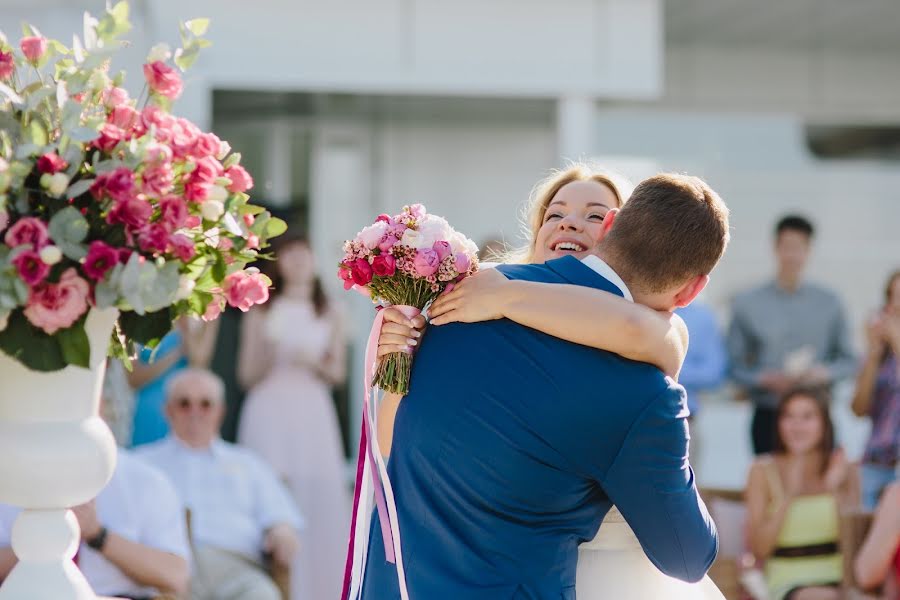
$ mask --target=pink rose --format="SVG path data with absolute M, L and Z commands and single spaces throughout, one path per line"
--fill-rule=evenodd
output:
M 343 281 L 344 289 L 347 290 L 351 289 L 355 284 L 352 275 L 351 268 L 344 263 L 342 263 L 339 268 L 338 273 L 339 278 Z
M 93 146 L 104 152 L 109 153 L 123 140 L 127 137 L 122 129 L 111 123 L 104 123 L 100 128 L 100 137 L 96 139 L 92 142 Z
M 452 251 L 450 243 L 446 241 L 438 241 L 433 244 L 433 250 L 438 254 L 438 260 L 442 262 L 446 258 L 452 254 Z
M 440 260 L 437 253 L 431 249 L 422 249 L 417 251 L 414 261 L 414 267 L 418 275 L 423 278 L 433 275 L 438 269 L 440 264 Z
M 39 253 L 33 250 L 27 250 L 17 255 L 11 262 L 17 269 L 20 277 L 24 282 L 30 286 L 34 286 L 44 280 L 50 272 L 50 266 L 42 261 Z
M 205 157 L 197 160 L 195 168 L 190 174 L 190 180 L 205 183 L 212 184 L 220 176 L 225 173 L 220 162 L 212 157 Z
M 118 87 L 111 87 L 104 90 L 101 95 L 101 99 L 104 105 L 107 109 L 111 110 L 129 101 L 129 97 L 128 92 L 122 88 Z
M 157 106 L 153 105 L 149 105 L 142 110 L 141 119 L 145 129 L 155 128 L 155 136 L 158 141 L 163 142 L 167 142 L 171 140 L 173 133 L 172 131 L 176 123 L 176 119 Z
M 193 229 L 201 226 L 202 220 L 199 215 L 188 215 L 185 221 L 185 227 Z
M 189 182 L 185 184 L 185 197 L 188 201 L 196 203 L 201 203 L 206 200 L 213 185 L 209 183 L 189 181 Z
M 43 57 L 47 50 L 48 44 L 46 38 L 38 36 L 29 36 L 21 39 L 20 43 L 20 47 L 27 60 L 32 64 L 36 64 Z
M 37 165 L 38 172 L 53 174 L 64 170 L 68 167 L 68 163 L 64 160 L 55 152 L 45 153 L 38 158 Z
M 225 176 L 230 179 L 232 183 L 228 186 L 228 190 L 233 193 L 243 192 L 253 187 L 253 180 L 249 173 L 240 165 L 234 165 L 225 172 Z
M 29 322 L 51 335 L 60 329 L 68 328 L 78 320 L 88 309 L 87 300 L 90 289 L 88 282 L 78 276 L 74 268 L 69 268 L 62 275 L 58 283 L 43 283 L 32 289 L 24 313 Z
M 168 145 L 160 143 L 156 141 L 149 142 L 145 148 L 145 163 L 152 165 L 166 163 L 170 163 L 173 159 L 173 154 L 171 149 Z
M 35 250 L 39 250 L 49 242 L 49 236 L 47 225 L 41 220 L 35 217 L 22 217 L 6 231 L 4 240 L 7 245 L 12 248 L 19 246 L 28 244 Z
M 123 224 L 130 228 L 135 230 L 140 229 L 148 223 L 154 209 L 148 201 L 138 197 L 134 196 L 123 200 L 118 200 L 106 217 L 109 224 Z
M 159 208 L 160 212 L 159 221 L 169 232 L 173 232 L 178 229 L 184 226 L 188 216 L 187 206 L 184 200 L 178 196 L 170 195 L 160 199 L 159 204 Z
M 107 118 L 107 122 L 119 128 L 125 132 L 129 132 L 137 126 L 141 119 L 140 113 L 128 104 L 121 104 L 113 109 Z
M 259 272 L 237 271 L 227 276 L 224 281 L 223 288 L 228 304 L 245 312 L 253 305 L 267 302 L 269 295 L 268 285 Z
M 123 201 L 129 199 L 133 196 L 134 188 L 134 173 L 129 169 L 125 167 L 121 167 L 113 171 L 102 174 L 97 177 L 90 190 L 95 199 L 102 200 L 106 194 L 117 201 Z
M 191 238 L 184 234 L 180 233 L 176 233 L 169 238 L 170 252 L 184 262 L 189 262 L 195 256 L 196 252 L 195 244 Z
M 0 50 L 0 80 L 7 80 L 15 71 L 15 66 L 14 57 L 11 52 L 7 53 Z
M 119 261 L 119 254 L 117 249 L 99 240 L 91 242 L 89 246 L 87 256 L 85 257 L 82 269 L 87 277 L 95 281 L 101 280 L 109 270 L 113 268 Z
M 126 247 L 122 247 L 117 249 L 117 259 L 119 263 L 126 264 L 129 260 L 134 251 Z
M 199 158 L 207 156 L 218 157 L 221 147 L 221 141 L 214 133 L 202 133 L 197 138 L 191 153 L 194 157 Z
M 189 156 L 193 151 L 201 133 L 198 127 L 186 119 L 178 118 L 172 127 L 170 141 L 175 156 L 182 158 Z
M 353 282 L 357 285 L 362 286 L 366 286 L 371 282 L 373 275 L 373 271 L 372 267 L 366 259 L 359 258 L 353 262 L 351 268 L 351 274 Z
M 161 61 L 156 61 L 143 66 L 144 75 L 151 90 L 170 99 L 176 99 L 182 93 L 182 82 L 180 76 L 176 70 Z
M 215 295 L 207 306 L 204 315 L 201 317 L 203 321 L 209 322 L 218 318 L 224 309 L 224 300 L 221 296 Z
M 461 253 L 457 253 L 455 256 L 455 266 L 458 273 L 462 274 L 466 274 L 470 268 L 471 262 L 467 254 Z
M 169 243 L 169 234 L 163 225 L 157 223 L 145 226 L 139 231 L 138 240 L 139 245 L 142 250 L 149 253 L 161 253 L 167 250 Z
M 390 255 L 383 254 L 378 256 L 373 259 L 372 266 L 375 275 L 382 277 L 389 277 L 395 274 L 396 270 L 396 261 L 394 257 Z
M 148 195 L 157 197 L 165 195 L 172 190 L 174 181 L 174 172 L 171 165 L 167 163 L 160 163 L 149 167 L 144 170 L 142 174 L 142 180 L 143 182 L 142 191 Z

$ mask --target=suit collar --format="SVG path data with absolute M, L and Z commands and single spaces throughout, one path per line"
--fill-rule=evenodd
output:
M 547 267 L 572 284 L 591 287 L 601 289 L 629 299 L 631 295 L 619 276 L 605 263 L 598 258 L 596 263 L 587 264 L 572 256 L 565 256 L 545 263 Z

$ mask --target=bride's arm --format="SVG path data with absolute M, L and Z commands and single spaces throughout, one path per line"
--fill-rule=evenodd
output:
M 667 374 L 676 377 L 681 368 L 688 346 L 687 328 L 679 317 L 670 313 L 662 313 L 601 290 L 581 286 L 508 280 L 500 271 L 490 269 L 479 272 L 436 300 L 429 310 L 432 324 L 439 325 L 451 322 L 476 322 L 504 317 L 558 338 L 619 354 L 630 359 L 654 364 Z

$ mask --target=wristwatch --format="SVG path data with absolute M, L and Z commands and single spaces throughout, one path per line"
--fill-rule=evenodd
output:
M 86 544 L 93 549 L 101 553 L 106 542 L 108 535 L 108 531 L 106 527 L 101 526 L 100 531 L 93 537 L 89 539 L 85 540 Z

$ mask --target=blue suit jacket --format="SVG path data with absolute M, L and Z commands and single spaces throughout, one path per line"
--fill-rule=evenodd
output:
M 455 324 L 429 328 L 417 355 L 409 392 L 398 410 L 388 471 L 395 490 L 410 600 L 460 599 L 483 600 L 574 599 L 578 544 L 593 538 L 612 503 L 622 511 L 651 561 L 663 572 L 688 582 L 701 579 L 716 556 L 718 539 L 715 527 L 697 493 L 687 456 L 688 436 L 685 392 L 653 366 L 554 338 L 505 319 L 474 324 Z M 572 256 L 542 264 L 499 267 L 511 279 L 583 285 L 622 295 L 618 288 Z M 386 562 L 380 528 L 373 518 L 363 593 L 364 600 L 399 599 L 395 566 Z

